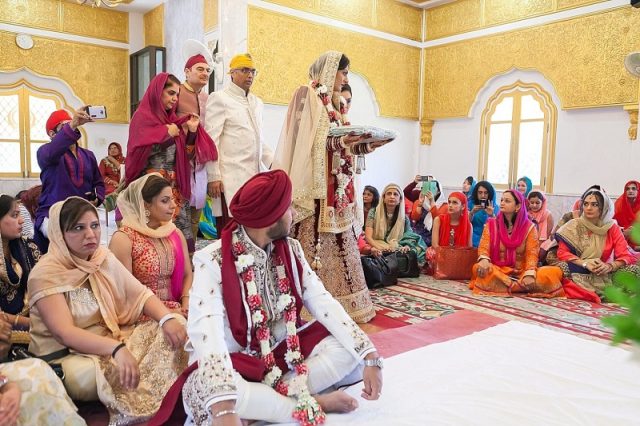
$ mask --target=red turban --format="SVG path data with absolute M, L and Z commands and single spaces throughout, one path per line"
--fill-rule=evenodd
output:
M 242 225 L 252 228 L 264 228 L 272 225 L 280 219 L 291 205 L 292 197 L 292 184 L 287 174 L 281 169 L 257 174 L 245 183 L 236 193 L 231 201 L 229 209 L 235 221 Z
M 46 122 L 46 129 L 47 133 L 50 131 L 55 131 L 55 129 L 61 122 L 66 121 L 70 121 L 73 119 L 66 110 L 61 109 L 53 112 L 50 116 Z
M 200 54 L 192 56 L 188 59 L 185 65 L 185 69 L 191 69 L 195 64 L 202 63 L 208 63 L 204 56 Z

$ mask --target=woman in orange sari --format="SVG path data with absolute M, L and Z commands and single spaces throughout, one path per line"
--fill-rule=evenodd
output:
M 527 293 L 532 297 L 556 297 L 565 296 L 562 284 L 562 269 L 548 266 L 537 268 L 539 245 L 537 232 L 534 225 L 527 216 L 524 194 L 514 190 L 508 190 L 503 193 L 500 203 L 500 212 L 496 218 L 490 218 L 484 228 L 478 251 L 478 263 L 473 266 L 470 287 L 475 294 L 506 296 L 516 293 Z

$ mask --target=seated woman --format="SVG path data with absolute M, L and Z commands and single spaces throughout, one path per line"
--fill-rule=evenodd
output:
M 494 217 L 498 208 L 495 198 L 496 198 L 495 191 L 492 185 L 486 181 L 479 181 L 476 185 L 472 192 L 471 201 L 470 216 L 473 229 L 473 234 L 472 239 L 473 247 L 478 247 L 483 233 L 484 226 L 488 218 Z
M 497 217 L 489 219 L 484 229 L 478 252 L 478 262 L 473 266 L 472 277 L 469 286 L 475 294 L 506 296 L 516 293 L 526 293 L 532 297 L 543 297 L 547 298 L 564 296 L 562 284 L 562 272 L 559 268 L 546 266 L 537 269 L 539 245 L 536 229 L 527 216 L 524 195 L 514 190 L 506 190 L 501 197 L 500 212 Z
M 25 195 L 26 195 L 27 191 L 25 190 L 21 190 L 16 194 L 15 199 L 18 203 L 20 214 L 23 220 L 22 231 L 22 236 L 27 237 L 25 238 L 33 239 L 34 235 L 33 219 L 29 211 L 20 198 Z
M 420 193 L 418 200 L 413 203 L 410 218 L 414 225 L 413 229 L 422 239 L 427 247 L 432 245 L 432 231 L 434 219 L 439 215 L 447 212 L 447 207 L 446 203 L 441 204 L 439 208 L 436 203 L 442 194 L 439 182 L 435 180 L 437 189 L 435 195 L 430 192 Z
M 123 218 L 122 227 L 112 235 L 109 248 L 116 257 L 140 282 L 152 290 L 155 295 L 172 311 L 186 313 L 188 306 L 188 296 L 192 283 L 192 270 L 185 238 L 172 221 L 172 217 L 176 208 L 170 183 L 155 172 L 135 180 L 119 195 L 117 203 Z
M 31 307 L 31 342 L 29 350 L 36 355 L 61 363 L 65 373 L 64 386 L 73 400 L 100 400 L 110 411 L 110 424 L 129 424 L 145 421 L 156 412 L 164 395 L 186 365 L 186 356 L 182 348 L 186 339 L 185 320 L 181 315 L 170 312 L 150 290 L 138 282 L 108 249 L 100 246 L 100 224 L 96 209 L 92 204 L 78 197 L 71 197 L 55 204 L 51 207 L 48 233 L 50 241 L 49 251 L 39 262 L 30 274 L 28 285 L 28 294 Z M 153 320 L 139 321 L 143 314 Z
M 14 329 L 28 330 L 30 325 L 28 304 L 26 300 L 28 279 L 31 271 L 40 257 L 40 253 L 34 241 L 22 236 L 23 221 L 18 204 L 12 197 L 5 195 L 0 195 L 0 235 L 2 242 L 0 253 L 2 257 L 0 264 L 0 310 L 12 324 Z
M 409 221 L 403 208 L 403 198 L 401 188 L 395 184 L 389 184 L 384 189 L 382 197 L 382 205 L 371 209 L 369 212 L 365 229 L 365 239 L 370 248 L 371 254 L 377 256 L 381 255 L 383 251 L 398 250 L 404 252 L 412 250 L 416 253 L 419 264 L 424 260 L 425 245 L 420 236 L 412 231 Z
M 435 219 L 433 223 L 432 234 L 432 245 L 426 250 L 427 270 L 432 273 L 436 268 L 435 260 L 436 256 L 436 248 L 441 246 L 456 247 L 470 247 L 472 244 L 472 229 L 468 212 L 466 196 L 461 192 L 454 192 L 449 195 L 447 206 L 447 212 L 439 215 Z
M 555 235 L 558 242 L 557 256 L 559 261 L 557 265 L 563 270 L 565 279 L 565 288 L 569 297 L 599 302 L 604 288 L 612 283 L 612 274 L 619 270 L 625 270 L 640 277 L 640 268 L 634 264 L 635 259 L 630 250 L 622 232 L 613 219 L 613 202 L 603 190 L 594 188 L 587 191 L 582 197 L 582 205 L 580 209 L 580 217 L 571 220 L 560 228 Z
M 364 223 L 362 229 L 365 229 L 366 220 L 368 217 L 369 211 L 373 208 L 375 209 L 378 205 L 380 200 L 380 196 L 378 190 L 374 187 L 370 185 L 366 185 L 363 191 L 363 211 Z
M 120 144 L 116 142 L 111 142 L 108 147 L 107 157 L 102 159 L 99 164 L 99 170 L 103 178 L 105 185 L 105 195 L 109 195 L 117 189 L 120 183 L 121 177 L 121 169 L 125 162 L 125 158 Z
M 520 192 L 526 199 L 532 190 L 533 189 L 533 185 L 531 179 L 526 176 L 524 176 L 519 179 L 518 179 L 516 188 L 518 192 Z
M 547 200 L 545 196 L 541 191 L 535 190 L 536 191 L 531 191 L 527 197 L 528 203 L 528 211 L 529 217 L 536 227 L 539 239 L 541 242 L 547 240 L 550 236 L 553 229 L 554 223 L 551 213 L 547 208 Z
M 471 196 L 476 184 L 475 180 L 472 176 L 468 176 L 463 182 L 462 187 L 462 192 L 465 196 L 468 202 L 468 210 L 471 210 L 473 208 Z
M 640 242 L 635 242 L 631 241 L 631 230 L 640 209 L 640 200 L 638 197 L 638 192 L 640 189 L 640 182 L 632 180 L 626 183 L 624 193 L 615 201 L 615 213 L 613 218 L 615 219 L 622 230 L 625 237 L 631 246 L 638 250 L 638 246 L 640 246 Z

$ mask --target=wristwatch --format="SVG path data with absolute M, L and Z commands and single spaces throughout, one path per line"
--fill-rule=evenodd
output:
M 583 262 L 582 265 L 582 266 L 584 269 L 588 269 L 587 266 L 587 262 Z
M 372 359 L 365 359 L 364 361 L 364 365 L 368 367 L 377 367 L 381 369 L 383 369 L 383 364 L 384 358 L 380 357 Z
M 5 376 L 0 374 L 0 389 L 6 385 L 7 385 L 9 381 L 8 379 L 9 378 Z

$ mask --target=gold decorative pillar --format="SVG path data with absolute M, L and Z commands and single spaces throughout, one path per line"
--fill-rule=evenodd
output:
M 638 132 L 638 106 L 625 106 L 624 109 L 628 112 L 629 116 L 630 125 L 628 130 L 629 140 L 637 140 Z
M 420 121 L 421 131 L 421 145 L 431 145 L 432 141 L 432 133 L 433 127 L 435 123 L 433 120 L 427 119 L 423 119 Z

